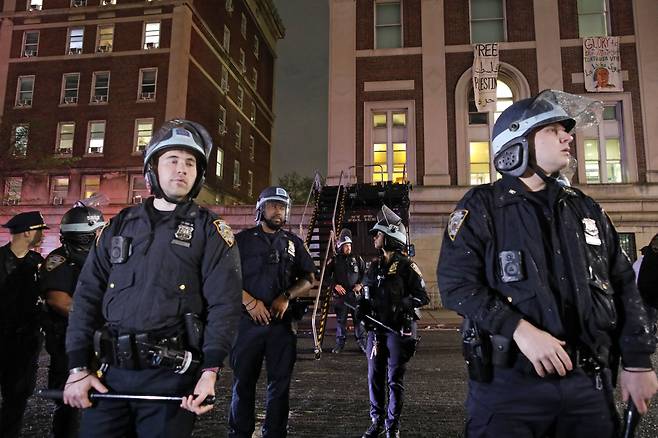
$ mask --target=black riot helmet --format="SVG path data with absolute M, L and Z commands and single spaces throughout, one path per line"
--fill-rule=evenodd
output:
M 207 131 L 202 125 L 188 120 L 176 119 L 166 122 L 151 139 L 144 152 L 144 174 L 151 189 L 151 193 L 158 197 L 175 204 L 183 204 L 195 198 L 199 193 L 203 184 L 210 154 L 213 147 L 212 139 Z M 197 164 L 197 175 L 195 183 L 186 197 L 181 200 L 175 200 L 167 196 L 161 188 L 157 175 L 157 159 L 164 152 L 173 149 L 180 149 L 188 151 L 195 155 Z
M 283 187 L 277 186 L 272 186 L 264 189 L 260 194 L 257 201 L 255 215 L 255 221 L 259 222 L 263 219 L 265 206 L 267 202 L 279 202 L 285 204 L 286 208 L 284 219 L 284 223 L 289 220 L 291 201 L 287 191 Z
M 96 231 L 105 225 L 104 217 L 101 211 L 94 208 L 85 206 L 81 203 L 76 203 L 74 207 L 67 211 L 62 217 L 60 227 L 60 240 L 74 260 L 83 263 L 91 247 L 96 236 Z
M 379 231 L 384 234 L 384 249 L 388 251 L 397 251 L 406 252 L 408 242 L 406 230 L 401 218 L 385 205 L 383 205 L 381 210 L 377 215 L 377 222 L 369 232 L 371 235 L 375 235 Z

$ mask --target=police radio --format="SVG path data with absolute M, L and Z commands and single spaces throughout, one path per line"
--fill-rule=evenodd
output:
M 514 251 L 502 251 L 499 253 L 500 271 L 500 275 L 502 283 L 507 283 L 520 281 L 524 279 L 522 259 L 522 255 L 521 251 L 512 250 Z

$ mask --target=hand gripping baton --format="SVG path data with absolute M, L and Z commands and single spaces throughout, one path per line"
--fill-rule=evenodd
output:
M 89 399 L 92 401 L 104 400 L 127 401 L 141 401 L 150 402 L 173 403 L 181 403 L 184 397 L 180 396 L 145 395 L 107 393 L 89 392 Z M 44 398 L 56 400 L 62 400 L 63 396 L 63 390 L 41 389 L 36 392 L 37 396 Z M 202 405 L 210 405 L 214 404 L 216 400 L 215 396 L 208 395 L 202 403 Z

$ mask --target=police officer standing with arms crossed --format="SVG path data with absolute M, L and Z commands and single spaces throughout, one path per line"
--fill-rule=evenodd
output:
M 0 298 L 2 302 L 0 310 L 0 388 L 2 395 L 2 405 L 0 409 L 0 437 L 7 438 L 19 437 L 28 397 L 32 394 L 35 386 L 41 340 L 38 318 L 39 310 L 38 304 L 39 296 L 38 271 L 43 259 L 40 254 L 32 250 L 40 245 L 43 239 L 43 230 L 48 228 L 41 214 L 37 210 L 16 215 L 2 226 L 9 229 L 11 236 L 11 242 L 0 248 Z
M 325 273 L 328 278 L 332 278 L 332 288 L 335 294 L 334 303 L 334 308 L 336 315 L 336 345 L 332 352 L 339 353 L 344 349 L 347 335 L 347 318 L 351 313 L 354 325 L 354 335 L 361 350 L 365 352 L 366 344 L 366 335 L 362 325 L 357 322 L 353 312 L 345 303 L 353 307 L 356 306 L 357 296 L 362 290 L 362 284 L 365 271 L 365 263 L 361 257 L 352 253 L 352 244 L 351 231 L 346 228 L 341 231 L 336 245 L 338 253 L 329 260 Z
M 416 332 L 417 309 L 429 303 L 424 281 L 420 270 L 414 261 L 406 255 L 408 244 L 406 230 L 400 217 L 384 205 L 378 216 L 378 221 L 370 232 L 374 238 L 374 247 L 382 251 L 382 255 L 370 265 L 364 283 L 364 291 L 358 305 L 357 318 L 365 322 L 368 329 L 367 348 L 371 425 L 367 431 L 363 434 L 363 438 L 376 438 L 385 430 L 386 438 L 398 438 L 400 434 L 400 420 L 403 404 L 406 365 L 415 352 L 418 340 Z M 374 325 L 365 313 L 381 323 Z M 386 403 L 386 389 L 387 385 L 389 394 L 388 407 Z
M 200 405 L 207 395 L 214 395 L 217 373 L 229 351 L 235 333 L 240 310 L 241 275 L 238 250 L 228 224 L 192 201 L 201 189 L 213 141 L 201 125 L 183 120 L 174 120 L 166 123 L 154 136 L 145 150 L 144 173 L 155 197 L 140 205 L 124 209 L 104 228 L 81 273 L 69 319 L 66 343 L 70 372 L 63 400 L 75 408 L 89 408 L 88 390 L 165 395 L 188 395 L 179 406 L 168 404 L 99 401 L 96 407 L 82 411 L 81 437 L 117 437 L 134 429 L 138 436 L 190 436 L 195 415 L 208 412 L 212 407 Z M 100 355 L 109 366 L 102 383 L 90 369 L 94 349 L 100 350 Z M 198 353 L 203 352 L 197 367 Z
M 658 384 L 650 359 L 655 347 L 630 264 L 621 249 L 615 228 L 596 201 L 555 178 L 570 163 L 570 132 L 578 122 L 594 122 L 600 103 L 563 92 L 547 90 L 535 97 L 515 102 L 500 115 L 493 128 L 494 165 L 504 177 L 494 183 L 473 188 L 464 197 L 450 217 L 442 246 L 437 275 L 444 305 L 466 317 L 465 348 L 469 370 L 466 436 L 471 437 L 583 437 L 612 438 L 618 425 L 611 386 L 611 369 L 616 370 L 615 353 L 620 350 L 623 369 L 619 378 L 624 399 L 630 396 L 641 414 L 645 412 Z
M 98 233 L 105 224 L 101 211 L 78 202 L 62 216 L 60 227 L 60 239 L 62 246 L 52 251 L 41 268 L 41 289 L 46 299 L 45 314 L 41 324 L 45 332 L 46 348 L 50 356 L 48 388 L 63 390 L 69 375 L 69 370 L 65 347 L 65 339 L 69 313 L 72 305 L 72 299 L 80 272 Z M 78 411 L 57 400 L 53 417 L 53 434 L 55 438 L 77 436 L 79 419 Z
M 286 437 L 289 408 L 289 391 L 292 372 L 296 357 L 296 336 L 291 327 L 295 305 L 291 301 L 309 291 L 312 285 L 315 266 L 301 239 L 292 233 L 282 229 L 290 214 L 290 198 L 283 187 L 268 187 L 260 193 L 256 207 L 256 221 L 260 225 L 241 231 L 236 237 L 243 268 L 242 314 L 237 339 L 231 353 L 231 364 L 234 371 L 233 393 L 229 418 L 229 437 L 251 438 L 255 425 L 255 391 L 263 360 L 265 359 L 268 381 L 265 419 L 262 428 L 262 437 L 267 438 Z

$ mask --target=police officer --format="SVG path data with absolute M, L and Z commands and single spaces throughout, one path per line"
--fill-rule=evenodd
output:
M 356 306 L 357 296 L 362 290 L 362 283 L 365 272 L 365 263 L 360 256 L 352 254 L 352 238 L 351 231 L 346 228 L 341 230 L 337 244 L 337 254 L 329 260 L 325 273 L 327 277 L 332 279 L 332 289 L 334 293 L 334 308 L 336 315 L 336 345 L 332 352 L 339 353 L 344 349 L 347 332 L 347 319 L 350 314 L 354 324 L 354 335 L 361 350 L 365 352 L 366 342 L 366 334 L 361 324 L 358 323 L 354 317 L 354 311 L 344 304 L 346 303 L 352 306 Z
M 0 248 L 0 299 L 2 303 L 0 307 L 0 387 L 2 395 L 2 405 L 0 409 L 0 437 L 18 437 L 22 426 L 23 416 L 28 397 L 32 394 L 35 386 L 41 340 L 38 321 L 39 307 L 38 269 L 43 260 L 40 254 L 32 250 L 41 244 L 43 237 L 43 230 L 48 228 L 38 210 L 17 214 L 2 226 L 9 229 L 11 236 L 11 242 Z
M 418 339 L 416 332 L 417 309 L 429 303 L 422 274 L 416 263 L 407 254 L 407 233 L 400 217 L 384 205 L 378 216 L 378 221 L 370 232 L 373 236 L 375 248 L 382 251 L 382 255 L 371 264 L 364 282 L 364 293 L 360 301 L 357 318 L 363 320 L 368 329 L 367 348 L 371 425 L 363 435 L 363 438 L 377 437 L 385 430 L 387 438 L 396 438 L 400 436 L 400 418 L 403 406 L 405 366 L 415 353 Z M 366 313 L 381 324 L 373 324 L 371 319 L 360 316 Z M 388 407 L 386 403 L 386 389 L 387 385 L 389 394 Z
M 656 329 L 655 325 L 658 319 L 658 293 L 656 290 L 658 287 L 658 233 L 652 239 L 649 245 L 641 249 L 643 256 L 637 278 L 638 288 L 646 306 L 647 313 L 652 324 L 654 333 Z
M 66 343 L 70 372 L 63 401 L 76 408 L 90 408 L 88 393 L 91 388 L 104 392 L 179 395 L 187 395 L 180 407 L 168 404 L 101 401 L 92 409 L 85 409 L 82 414 L 80 432 L 82 437 L 116 437 L 134 429 L 138 436 L 190 436 L 195 414 L 207 413 L 213 407 L 200 405 L 207 395 L 214 395 L 217 373 L 229 351 L 236 329 L 240 308 L 241 275 L 238 252 L 231 230 L 223 220 L 193 201 L 201 189 L 212 145 L 211 137 L 200 124 L 184 120 L 173 120 L 166 123 L 151 139 L 144 154 L 144 173 L 154 196 L 142 204 L 124 209 L 104 227 L 81 272 L 70 312 Z M 90 369 L 94 349 L 107 366 L 102 383 Z
M 499 116 L 493 128 L 494 165 L 504 177 L 492 184 L 475 187 L 462 198 L 449 220 L 442 245 L 437 275 L 444 305 L 467 317 L 468 329 L 464 340 L 469 364 L 469 390 L 467 398 L 467 437 L 498 437 L 512 434 L 516 437 L 609 437 L 615 436 L 616 418 L 611 386 L 610 367 L 617 369 L 613 354 L 620 349 L 623 368 L 620 379 L 624 400 L 630 395 L 641 414 L 647 411 L 647 403 L 658 387 L 650 356 L 655 347 L 629 261 L 623 254 L 616 231 L 601 207 L 579 190 L 559 182 L 555 177 L 570 163 L 570 132 L 578 121 L 597 120 L 594 110 L 600 103 L 559 91 L 546 90 L 537 96 L 514 103 Z
M 65 348 L 65 338 L 69 312 L 71 308 L 73 295 L 80 272 L 98 232 L 105 224 L 102 212 L 79 202 L 62 216 L 60 227 L 60 239 L 62 246 L 52 251 L 41 268 L 41 289 L 46 301 L 45 316 L 41 322 L 45 333 L 46 349 L 50 356 L 48 388 L 63 390 L 69 371 Z M 79 417 L 78 411 L 60 401 L 55 401 L 52 430 L 55 438 L 77 436 Z
M 291 327 L 296 305 L 294 299 L 310 290 L 315 269 L 313 262 L 301 239 L 292 233 L 282 229 L 290 215 L 290 199 L 286 190 L 281 187 L 268 187 L 260 193 L 256 206 L 256 226 L 242 231 L 236 236 L 243 268 L 242 315 L 240 319 L 238 336 L 231 353 L 231 365 L 234 371 L 233 393 L 229 418 L 229 437 L 251 437 L 255 427 L 255 391 L 264 358 L 267 374 L 267 395 L 265 419 L 262 428 L 262 436 L 269 438 L 287 436 L 290 379 L 296 358 L 296 336 Z

